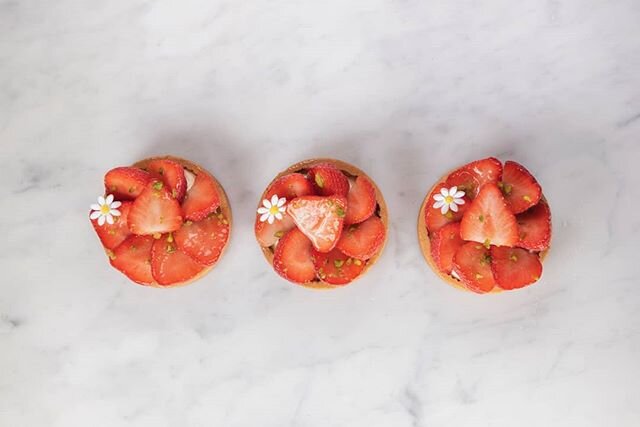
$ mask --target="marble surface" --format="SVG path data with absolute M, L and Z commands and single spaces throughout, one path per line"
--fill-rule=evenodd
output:
M 296 426 L 300 427 L 361 426 L 634 426 L 640 425 L 640 264 L 637 259 L 640 236 L 640 173 L 640 2 L 636 0 L 485 0 L 221 1 L 113 0 L 108 2 L 0 0 L 0 232 L 4 242 L 0 249 L 0 426 Z M 416 218 L 424 193 L 433 181 L 457 164 L 491 154 L 525 163 L 538 177 L 552 206 L 556 234 L 541 282 L 523 291 L 487 297 L 462 293 L 440 283 L 421 258 L 416 237 Z M 187 288 L 161 291 L 133 285 L 108 266 L 87 219 L 87 208 L 100 191 L 104 171 L 146 156 L 169 153 L 199 161 L 215 173 L 226 188 L 235 212 L 235 228 L 227 254 L 210 276 Z M 379 262 L 364 279 L 336 292 L 311 292 L 280 280 L 263 260 L 252 233 L 253 210 L 267 181 L 292 162 L 315 156 L 332 156 L 354 163 L 374 177 L 385 194 L 392 217 L 388 246 Z

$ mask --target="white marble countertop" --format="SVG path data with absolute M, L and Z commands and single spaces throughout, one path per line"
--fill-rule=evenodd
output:
M 200 0 L 24 1 L 0 0 L 0 232 L 4 241 L 0 248 L 0 426 L 55 426 L 377 427 L 488 426 L 638 426 L 640 422 L 640 261 L 640 201 L 640 3 L 636 0 L 461 1 L 441 0 L 266 1 Z M 445 170 L 488 154 L 521 161 L 537 175 L 552 206 L 556 233 L 541 282 L 521 291 L 486 297 L 459 292 L 441 283 L 421 259 L 416 236 L 416 216 L 425 191 Z M 235 213 L 235 227 L 228 252 L 211 275 L 191 286 L 169 291 L 134 286 L 108 265 L 87 218 L 87 208 L 100 191 L 104 171 L 149 155 L 167 153 L 197 160 L 210 169 L 226 187 Z M 264 186 L 280 170 L 298 160 L 317 156 L 337 157 L 360 166 L 376 180 L 386 196 L 392 218 L 388 244 L 382 258 L 365 278 L 338 292 L 311 292 L 280 280 L 265 262 L 253 237 L 253 211 Z

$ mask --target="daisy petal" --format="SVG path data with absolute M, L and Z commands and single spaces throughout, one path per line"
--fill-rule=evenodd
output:
M 109 214 L 108 214 L 104 217 L 106 217 L 106 222 L 111 225 L 113 225 L 114 221 L 113 216 Z
M 116 216 L 121 216 L 121 212 L 120 211 L 116 209 L 112 209 L 110 212 L 111 215 Z
M 286 207 L 282 206 L 284 207 L 280 207 L 278 208 L 279 212 L 284 213 L 286 212 Z
M 283 217 L 282 213 L 279 212 L 275 214 L 275 218 L 279 220 L 282 220 L 283 218 Z
M 441 212 L 443 215 L 447 213 L 449 210 L 449 206 L 448 204 L 444 204 L 441 208 Z
M 464 191 L 457 191 L 452 197 L 456 198 L 460 198 L 464 197 L 465 193 Z
M 98 200 L 98 204 L 100 205 L 104 205 L 105 203 L 105 198 L 103 196 L 99 196 L 97 200 Z
M 437 201 L 444 201 L 445 198 L 441 194 L 437 194 L 433 196 L 433 199 Z
M 269 217 L 270 216 L 268 212 L 266 213 L 265 213 L 260 217 L 260 221 L 263 222 L 267 221 L 267 220 Z
M 121 206 L 123 204 L 119 201 L 113 201 L 115 202 L 111 203 L 110 207 L 113 209 L 115 209 Z
M 465 204 L 465 200 L 463 199 L 454 199 L 454 203 L 458 205 L 462 205 Z
M 91 204 L 90 209 L 96 211 L 100 211 L 101 209 L 100 205 L 96 204 Z
M 114 200 L 114 196 L 111 194 L 110 194 L 106 197 L 105 202 L 105 204 L 110 205 Z
M 277 206 L 279 199 L 277 195 L 273 195 L 271 199 L 271 206 Z
M 262 202 L 263 206 L 268 209 L 272 208 L 271 207 L 271 202 L 270 204 L 269 200 L 265 199 Z
M 103 226 L 105 222 L 105 217 L 104 215 L 100 215 L 98 219 L 98 222 L 99 226 Z
M 95 211 L 90 214 L 90 219 L 92 220 L 96 219 L 101 216 L 101 215 L 100 211 Z
M 450 210 L 454 212 L 458 212 L 458 205 L 454 203 L 451 203 L 449 206 Z
M 442 188 L 440 191 L 440 194 L 441 192 L 442 196 L 447 197 L 449 196 L 449 193 L 447 189 L 446 188 Z
M 269 215 L 268 218 L 268 222 L 269 224 L 273 224 L 274 222 L 274 217 L 273 215 Z
M 277 204 L 278 207 L 283 207 L 286 202 L 286 198 L 282 197 L 284 198 L 280 198 Z
M 445 205 L 445 203 L 442 199 L 441 201 L 437 201 L 437 202 L 433 204 L 433 208 L 438 209 Z
M 449 189 L 449 195 L 453 197 L 455 197 L 454 194 L 457 193 L 457 186 L 454 186 Z
M 268 209 L 264 207 L 261 207 L 257 209 L 257 213 L 260 214 L 264 214 L 269 212 L 269 209 Z

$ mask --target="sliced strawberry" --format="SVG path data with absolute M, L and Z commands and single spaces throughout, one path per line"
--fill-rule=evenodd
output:
M 185 218 L 192 221 L 199 221 L 205 218 L 211 213 L 215 211 L 220 205 L 220 198 L 216 184 L 212 178 L 204 172 L 201 172 L 196 175 L 193 186 L 188 190 L 182 206 Z
M 146 186 L 153 179 L 150 174 L 143 170 L 135 167 L 117 167 L 107 172 L 104 179 L 106 194 L 113 194 L 116 200 L 132 200 L 139 196 Z
M 285 214 L 282 220 L 276 220 L 270 225 L 268 221 L 260 222 L 259 215 L 256 217 L 255 228 L 255 234 L 257 239 L 262 247 L 269 247 L 273 245 L 290 230 L 296 226 L 291 216 Z
M 151 272 L 151 251 L 154 241 L 153 237 L 147 236 L 131 235 L 126 239 L 114 250 L 110 260 L 111 265 L 123 273 L 134 282 L 147 285 L 153 283 L 154 279 Z
M 308 177 L 314 188 L 316 194 L 323 196 L 329 196 L 336 195 L 346 197 L 349 191 L 349 183 L 348 179 L 343 172 L 331 164 L 323 163 L 314 166 L 308 170 Z
M 489 249 L 481 244 L 474 242 L 467 242 L 458 248 L 453 260 L 453 271 L 467 288 L 473 292 L 484 293 L 491 291 L 496 286 L 491 267 L 491 258 Z
M 374 214 L 377 205 L 375 188 L 369 180 L 363 176 L 358 176 L 349 190 L 347 198 L 347 210 L 345 218 L 345 224 L 353 224 L 363 222 Z
M 314 265 L 312 257 L 312 243 L 299 229 L 293 228 L 282 237 L 275 249 L 273 261 L 273 265 L 276 272 L 284 278 L 295 283 L 303 284 L 313 281 L 316 277 Z
M 386 232 L 384 224 L 380 218 L 376 216 L 372 216 L 367 220 L 359 224 L 355 224 L 346 226 L 341 238 L 335 247 L 345 254 L 351 257 L 362 260 L 367 260 L 378 253 L 385 241 Z
M 337 249 L 335 249 L 328 253 L 322 253 L 317 251 L 313 251 L 313 260 L 318 277 L 327 283 L 335 285 L 343 285 L 351 282 L 361 274 L 365 266 L 365 262 L 348 256 L 344 254 Z
M 202 271 L 206 266 L 198 262 L 185 253 L 178 249 L 171 235 L 163 235 L 162 237 L 154 241 L 151 253 L 151 269 L 153 276 L 159 285 L 165 286 L 183 282 L 190 280 Z
M 150 183 L 134 201 L 129 212 L 128 219 L 129 230 L 135 234 L 142 235 L 150 235 L 174 231 L 180 228 L 182 224 L 182 217 L 179 203 L 174 199 L 168 189 L 161 181 L 155 180 Z
M 518 228 L 515 216 L 510 210 L 507 205 L 498 186 L 492 182 L 484 185 L 463 216 L 460 230 L 462 239 L 482 243 L 487 246 L 491 245 L 508 246 L 514 246 L 518 240 Z
M 465 243 L 460 237 L 460 223 L 449 223 L 431 235 L 431 251 L 432 257 L 441 272 L 447 274 L 451 273 L 453 266 L 453 258 L 459 247 Z
M 173 197 L 179 201 L 182 201 L 185 195 L 187 187 L 187 182 L 182 165 L 174 161 L 167 159 L 157 159 L 149 162 L 146 169 L 153 175 L 161 179 L 170 190 Z
M 516 246 L 535 251 L 542 251 L 549 248 L 551 236 L 551 214 L 548 204 L 542 199 L 537 205 L 516 216 L 519 233 L 519 240 Z
M 503 289 L 508 290 L 519 288 L 529 285 L 537 281 L 540 277 L 542 273 L 542 265 L 538 255 L 521 248 L 495 247 L 491 247 L 491 266 L 495 280 L 498 286 Z
M 460 191 L 464 191 L 466 196 L 470 199 L 474 199 L 476 197 L 480 187 L 480 183 L 476 174 L 464 168 L 455 171 L 448 176 L 446 180 L 446 186 L 450 188 L 451 187 L 456 186 Z
M 472 172 L 476 177 L 480 187 L 487 183 L 497 183 L 501 180 L 502 174 L 502 164 L 498 159 L 491 157 L 479 160 L 470 163 L 460 168 Z
M 122 243 L 131 233 L 128 227 L 127 219 L 132 202 L 122 202 L 121 206 L 116 209 L 120 212 L 120 216 L 113 216 L 114 224 L 108 224 L 106 221 L 101 227 L 98 223 L 97 219 L 91 221 L 94 228 L 104 247 L 112 250 Z
M 502 181 L 499 185 L 510 208 L 514 214 L 523 212 L 538 203 L 541 197 L 542 193 L 541 187 L 533 176 L 524 166 L 512 161 L 505 162 Z
M 347 202 L 346 198 L 339 196 L 331 196 L 327 197 L 315 196 L 304 196 L 293 199 L 287 206 L 287 213 L 290 215 L 297 226 L 311 241 L 316 250 L 327 253 L 333 249 L 340 238 L 343 226 Z
M 206 218 L 200 221 L 195 222 L 189 221 L 185 222 L 181 228 L 174 233 L 174 237 L 176 244 L 179 249 L 199 262 L 206 265 L 212 265 L 218 260 L 229 238 L 229 223 L 222 213 L 215 215 L 210 215 Z
M 297 173 L 290 173 L 292 174 L 285 175 L 275 180 L 270 186 L 265 195 L 266 199 L 270 200 L 274 194 L 280 198 L 284 197 L 288 202 L 294 198 L 313 194 L 313 187 L 312 185 L 303 174 Z
M 436 201 L 433 197 L 437 194 L 440 194 L 441 189 L 450 189 L 445 183 L 439 183 L 431 193 L 425 205 L 425 209 L 424 213 L 427 230 L 432 233 L 437 231 L 447 224 L 454 222 L 459 222 L 462 218 L 464 213 L 470 205 L 470 200 L 467 196 L 463 197 L 465 203 L 461 205 L 457 205 L 458 211 L 454 212 L 450 209 L 443 215 L 440 208 L 433 208 Z

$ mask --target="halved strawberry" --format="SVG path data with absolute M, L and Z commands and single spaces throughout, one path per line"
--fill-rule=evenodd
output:
M 304 284 L 312 281 L 316 278 L 316 274 L 312 256 L 312 243 L 299 229 L 293 228 L 282 237 L 275 249 L 273 261 L 273 266 L 276 272 L 284 278 L 295 283 Z
M 365 262 L 348 256 L 337 249 L 335 249 L 328 253 L 322 253 L 314 250 L 312 255 L 316 272 L 319 278 L 325 282 L 334 285 L 343 285 L 351 282 L 361 274 L 365 266 Z
M 542 251 L 549 248 L 551 237 L 551 214 L 548 204 L 542 199 L 537 205 L 516 216 L 519 232 L 519 239 L 517 246 L 527 249 L 537 251 Z
M 481 244 L 474 242 L 467 242 L 458 248 L 454 256 L 453 263 L 453 272 L 458 276 L 460 280 L 469 290 L 479 293 L 485 293 L 490 291 L 496 286 L 491 267 L 491 258 L 489 249 Z
M 466 242 L 460 238 L 460 223 L 449 223 L 431 235 L 430 244 L 431 242 L 431 251 L 432 257 L 441 272 L 447 274 L 451 273 L 453 266 L 453 258 L 459 247 L 463 245 Z
M 201 272 L 206 266 L 198 262 L 185 253 L 178 249 L 171 235 L 164 235 L 154 241 L 151 252 L 151 269 L 153 276 L 158 284 L 163 286 L 170 285 L 187 281 L 191 279 Z
M 132 200 L 139 196 L 146 186 L 153 179 L 150 174 L 143 170 L 135 167 L 117 167 L 107 172 L 104 179 L 106 194 L 113 194 L 116 200 Z
M 110 261 L 111 265 L 123 273 L 134 282 L 147 285 L 153 283 L 154 279 L 151 272 L 151 251 L 154 241 L 153 237 L 147 236 L 131 235 L 126 239 L 115 249 L 110 257 Z
M 266 199 L 270 200 L 274 194 L 280 198 L 284 197 L 289 201 L 297 197 L 299 197 L 313 194 L 313 186 L 303 174 L 297 173 L 290 173 L 292 174 L 285 175 L 275 180 L 270 186 L 265 195 Z
M 273 245 L 290 230 L 296 226 L 291 216 L 287 215 L 283 215 L 283 220 L 276 220 L 271 224 L 267 221 L 261 222 L 258 215 L 256 218 L 255 227 L 255 234 L 257 239 L 262 247 L 269 247 Z
M 374 214 L 377 205 L 375 188 L 369 180 L 363 176 L 358 176 L 353 183 L 348 192 L 347 199 L 347 210 L 345 218 L 345 224 L 353 224 L 362 222 L 370 217 Z
M 198 221 L 203 219 L 216 210 L 220 205 L 220 198 L 216 184 L 210 176 L 206 172 L 201 172 L 196 175 L 193 186 L 187 191 L 186 196 L 182 204 L 182 208 L 185 218 L 192 221 Z
M 341 238 L 335 247 L 345 254 L 351 257 L 362 260 L 367 260 L 377 254 L 383 245 L 385 240 L 386 232 L 384 224 L 380 218 L 376 216 L 372 216 L 367 220 L 359 224 L 355 224 L 346 226 Z
M 476 174 L 466 169 L 458 169 L 449 175 L 446 180 L 446 185 L 448 188 L 455 186 L 461 191 L 465 191 L 465 196 L 472 200 L 476 197 L 480 187 L 480 183 Z
M 146 169 L 153 175 L 161 179 L 170 190 L 173 197 L 179 201 L 182 201 L 186 193 L 187 183 L 183 167 L 177 162 L 167 159 L 157 159 L 149 162 Z
M 134 234 L 143 235 L 150 235 L 174 231 L 180 228 L 182 224 L 182 214 L 179 203 L 174 199 L 168 189 L 161 181 L 155 180 L 150 183 L 134 201 L 129 212 L 128 219 L 129 228 Z
M 427 230 L 432 233 L 437 231 L 447 224 L 454 222 L 459 222 L 462 218 L 464 213 L 469 207 L 471 202 L 469 198 L 465 196 L 463 199 L 465 203 L 457 206 L 459 211 L 454 212 L 450 209 L 443 215 L 440 208 L 434 208 L 433 206 L 436 202 L 433 197 L 443 189 L 449 189 L 446 183 L 439 183 L 431 193 L 425 205 L 425 209 L 424 213 Z
M 488 247 L 489 245 L 510 246 L 514 246 L 518 240 L 518 228 L 515 216 L 508 207 L 499 188 L 493 183 L 488 183 L 481 187 L 477 197 L 473 201 L 464 214 L 461 223 L 461 238 L 468 241 L 473 241 L 481 243 Z
M 502 181 L 499 185 L 510 208 L 514 214 L 523 212 L 538 203 L 542 194 L 542 189 L 534 177 L 524 166 L 512 161 L 505 162 Z
M 495 280 L 498 286 L 503 289 L 508 290 L 519 288 L 529 285 L 537 281 L 540 277 L 542 273 L 542 265 L 538 255 L 521 248 L 495 247 L 491 247 L 491 266 Z
M 91 221 L 94 228 L 104 247 L 108 249 L 114 249 L 124 241 L 131 233 L 128 227 L 127 219 L 132 202 L 122 202 L 121 206 L 117 209 L 120 213 L 120 216 L 113 216 L 114 224 L 109 224 L 105 222 L 102 226 L 99 225 L 97 219 Z
M 487 183 L 496 183 L 500 181 L 502 177 L 502 165 L 500 161 L 492 156 L 488 158 L 479 160 L 470 163 L 460 168 L 472 172 L 476 177 L 480 186 L 482 186 Z
M 174 237 L 176 244 L 179 249 L 199 262 L 206 265 L 212 265 L 218 260 L 229 238 L 229 223 L 222 213 L 215 215 L 210 215 L 206 218 L 200 221 L 195 222 L 189 221 L 185 222 L 181 228 L 174 233 Z
M 308 177 L 314 188 L 316 194 L 323 196 L 329 196 L 336 195 L 346 197 L 349 191 L 349 183 L 348 179 L 344 173 L 333 165 L 327 163 L 323 163 L 314 166 L 308 170 Z
M 304 196 L 293 199 L 287 206 L 287 212 L 291 217 L 301 232 L 305 234 L 311 241 L 316 250 L 327 253 L 333 249 L 340 238 L 342 232 L 347 202 L 346 198 L 339 196 L 331 196 L 327 197 L 315 196 Z

